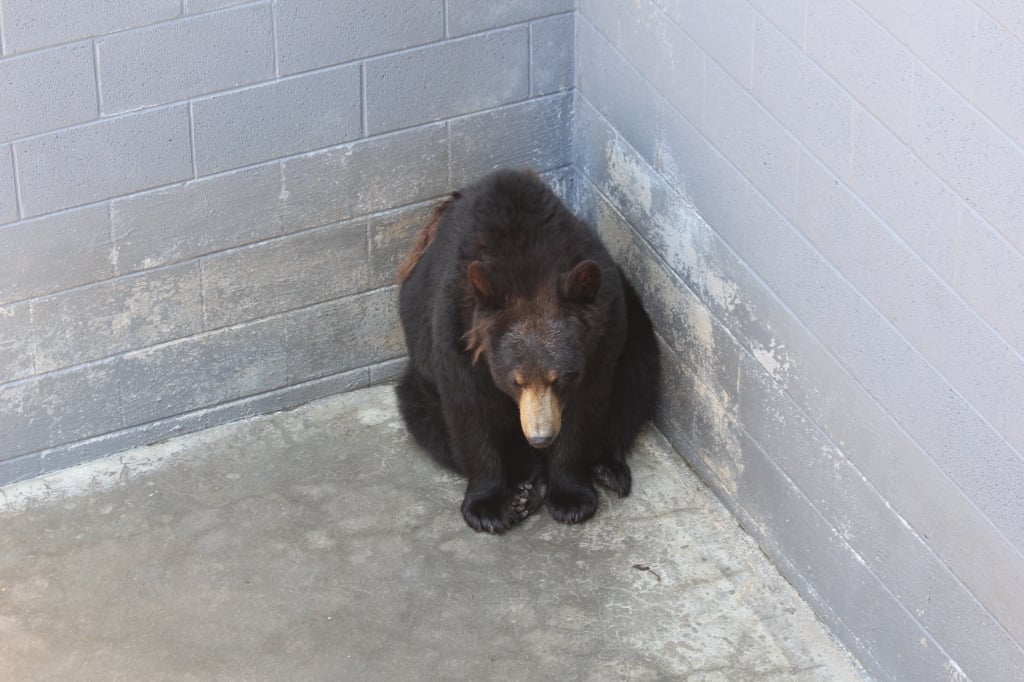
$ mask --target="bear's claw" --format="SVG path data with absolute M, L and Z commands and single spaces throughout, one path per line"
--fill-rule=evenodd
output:
M 543 503 L 547 492 L 547 484 L 541 477 L 530 481 L 519 482 L 512 497 L 512 510 L 520 519 L 524 519 L 539 509 Z

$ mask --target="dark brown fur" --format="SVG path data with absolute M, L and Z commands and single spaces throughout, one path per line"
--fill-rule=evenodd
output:
M 464 475 L 468 481 L 461 512 L 471 528 L 494 533 L 506 531 L 545 501 L 555 520 L 575 524 L 593 516 L 599 500 L 594 484 L 599 482 L 623 497 L 629 493 L 632 479 L 625 454 L 653 408 L 659 371 L 656 337 L 640 301 L 593 230 L 580 221 L 533 173 L 501 170 L 464 189 L 460 200 L 441 203 L 419 236 L 400 273 L 399 309 L 410 361 L 396 390 L 400 411 L 413 437 L 437 462 Z
M 458 192 L 454 192 L 448 197 L 441 201 L 434 209 L 428 222 L 419 232 L 410 251 L 399 267 L 397 273 L 397 283 L 402 284 L 407 280 L 436 236 L 437 228 L 445 212 L 454 201 L 458 200 L 461 196 Z

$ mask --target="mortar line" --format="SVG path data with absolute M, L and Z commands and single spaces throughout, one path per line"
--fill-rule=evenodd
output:
M 360 110 L 361 138 L 365 138 L 369 137 L 368 117 L 367 86 L 366 69 L 366 62 L 362 60 L 359 64 Z
M 94 84 L 96 99 L 96 104 L 97 118 L 102 118 L 104 111 L 102 93 L 100 69 L 100 59 L 98 41 L 94 38 L 92 41 L 92 50 L 94 74 Z
M 274 73 L 275 79 L 280 79 L 281 74 L 280 63 L 280 56 L 279 47 L 276 2 L 271 2 L 269 8 L 271 16 L 272 26 L 272 43 L 274 63 L 275 68 Z
M 534 35 L 534 22 L 528 22 L 527 25 L 527 88 L 528 98 L 532 96 L 534 92 L 533 83 L 534 59 L 533 49 Z
M 443 31 L 443 36 L 445 40 L 451 37 L 449 23 L 449 8 L 448 6 L 449 0 L 443 0 L 442 5 Z
M 22 180 L 20 176 L 19 166 L 17 158 L 16 144 L 10 144 L 9 147 L 11 151 L 11 162 L 13 170 L 13 177 L 15 188 L 16 209 L 20 220 L 26 220 L 26 210 L 24 204 L 22 188 Z
M 0 56 L 6 56 L 6 51 L 5 30 L 3 14 L 2 9 L 2 0 L 0 0 Z
M 195 136 L 195 128 L 194 105 L 192 101 L 188 101 L 188 117 L 189 135 L 191 162 L 193 173 L 193 179 L 199 178 L 197 160 Z

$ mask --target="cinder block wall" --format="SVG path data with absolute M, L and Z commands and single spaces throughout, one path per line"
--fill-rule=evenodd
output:
M 808 2 L 635 0 L 627 3 L 580 0 L 577 31 L 576 157 L 581 201 L 640 285 L 663 338 L 667 360 L 666 399 L 657 423 L 873 675 L 894 680 L 1019 680 L 1024 666 L 1024 230 L 1024 91 L 1020 87 L 1024 50 L 1024 4 L 987 1 L 812 0 Z
M 145 2 L 2 0 L 0 4 L 0 485 L 204 426 L 388 379 L 404 353 L 394 309 L 393 268 L 436 197 L 497 165 L 533 166 L 566 192 L 569 186 L 573 29 L 572 1 L 484 4 L 460 0 L 312 1 L 149 0 Z

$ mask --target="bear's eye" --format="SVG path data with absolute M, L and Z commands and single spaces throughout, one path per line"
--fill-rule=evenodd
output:
M 558 377 L 558 382 L 562 384 L 571 384 L 575 382 L 579 377 L 579 372 L 568 372 Z

